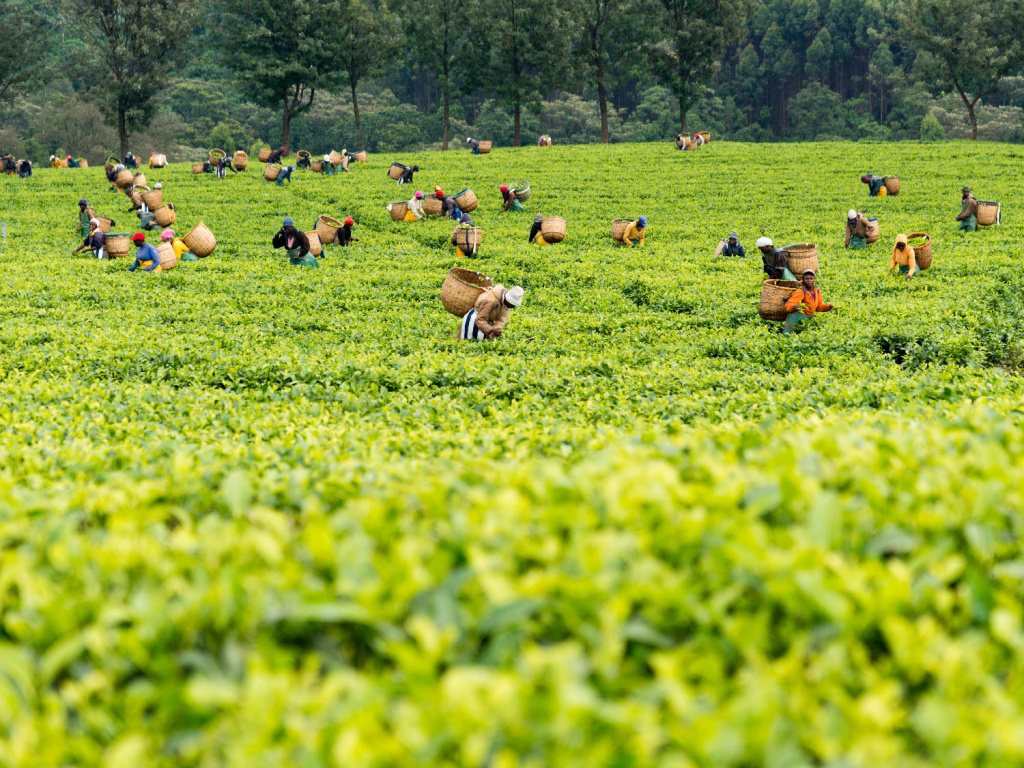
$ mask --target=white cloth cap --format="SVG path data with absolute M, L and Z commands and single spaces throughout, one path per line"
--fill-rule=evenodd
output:
M 90 224 L 95 224 L 98 228 L 100 225 L 100 221 L 96 218 L 91 218 L 89 221 Z
M 505 297 L 504 297 L 509 304 L 515 307 L 519 307 L 522 302 L 524 294 L 524 288 L 516 286 L 506 291 Z
M 159 182 L 154 185 L 153 189 L 162 189 L 162 183 L 159 183 Z
M 852 209 L 848 211 L 848 220 L 852 220 L 856 219 L 858 214 L 857 214 L 856 210 Z
M 330 162 L 330 158 L 329 154 L 325 154 L 323 157 L 323 161 L 326 162 Z
M 773 244 L 772 240 L 767 237 L 760 237 L 756 242 L 756 247 L 759 248 L 763 247 L 772 246 Z

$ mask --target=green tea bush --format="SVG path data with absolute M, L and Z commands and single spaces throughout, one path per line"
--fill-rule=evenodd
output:
M 126 262 L 73 258 L 75 201 L 84 196 L 123 226 L 125 201 L 106 190 L 101 170 L 38 172 L 30 181 L 0 178 L 0 211 L 10 230 L 0 258 L 0 646 L 0 766 L 736 766 L 1006 766 L 1024 763 L 1021 513 L 1024 466 L 1020 228 L 1012 206 L 1021 185 L 1015 148 L 996 145 L 711 145 L 693 153 L 662 146 L 559 147 L 375 158 L 334 179 L 298 172 L 291 188 L 263 182 L 259 167 L 221 181 L 177 165 L 147 174 L 177 206 L 179 235 L 202 219 L 219 239 L 214 256 L 159 275 L 128 274 Z M 454 257 L 448 222 L 391 223 L 383 205 L 437 185 L 477 192 L 485 241 L 479 257 L 459 261 L 527 294 L 499 342 L 461 344 L 437 294 Z M 754 240 L 819 243 L 824 298 L 837 306 L 793 340 L 756 315 L 762 272 Z M 291 268 L 268 244 L 286 214 L 308 229 L 319 213 L 356 218 L 356 247 L 329 247 L 319 270 Z M 896 233 L 930 232 L 934 266 L 910 282 L 886 273 Z M 963 184 L 1004 203 L 1004 225 L 963 236 L 953 221 Z M 841 248 L 843 218 L 851 206 L 880 218 L 883 241 L 857 253 Z M 568 219 L 566 242 L 539 248 L 525 242 L 534 212 Z M 612 244 L 611 219 L 642 214 L 652 222 L 642 250 Z M 525 215 L 501 214 L 496 185 L 526 177 L 535 191 Z M 857 178 L 867 170 L 902 176 L 900 196 L 871 200 Z M 392 186 L 384 175 L 392 159 L 421 165 L 414 188 Z M 749 258 L 714 259 L 716 241 L 737 229 Z

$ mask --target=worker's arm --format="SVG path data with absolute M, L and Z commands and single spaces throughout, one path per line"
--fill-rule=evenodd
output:
M 909 254 L 910 263 L 909 264 L 909 268 L 907 276 L 908 279 L 919 271 L 916 261 L 916 253 L 913 249 L 908 246 L 907 250 Z
M 804 299 L 804 294 L 803 289 L 797 289 L 785 303 L 785 308 L 788 314 L 794 312 L 799 305 Z
M 475 304 L 477 315 L 475 322 L 476 327 L 488 335 L 494 332 L 495 328 L 489 319 L 498 300 L 490 291 L 484 291 L 478 298 Z
M 638 234 L 640 242 L 641 247 L 644 243 L 644 242 L 646 227 L 643 228 L 638 230 Z
M 159 255 L 153 247 L 149 246 L 147 259 L 151 260 L 151 264 L 143 271 L 155 271 L 160 265 Z

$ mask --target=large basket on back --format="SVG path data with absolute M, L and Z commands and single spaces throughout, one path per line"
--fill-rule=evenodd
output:
M 143 193 L 150 191 L 148 187 L 143 187 L 139 188 L 125 188 L 126 191 L 135 209 L 138 209 L 142 207 L 144 203 L 142 196 Z
M 315 227 L 315 230 L 319 236 L 322 243 L 331 243 L 335 241 L 339 229 L 343 226 L 342 222 L 330 216 L 322 215 L 318 217 Z
M 483 233 L 481 228 L 477 227 L 472 228 L 468 227 L 457 226 L 453 231 L 451 237 L 451 243 L 459 248 L 466 254 L 478 249 L 482 244 Z
M 282 169 L 280 165 L 274 165 L 268 164 L 265 168 L 263 175 L 264 178 L 269 181 L 275 181 L 278 177 Z
M 152 158 L 152 168 L 164 168 L 167 164 L 167 158 L 165 154 L 155 154 Z
M 625 234 L 629 226 L 634 220 L 630 219 L 615 219 L 612 224 L 611 235 L 614 241 L 623 243 Z
M 790 270 L 794 275 L 799 277 L 805 270 L 810 269 L 817 273 L 819 269 L 818 250 L 815 244 L 807 243 L 803 243 L 785 247 L 785 249 L 788 253 L 788 266 Z
M 174 208 L 170 205 L 163 205 L 152 212 L 155 220 L 161 227 L 168 227 L 176 221 L 176 213 Z
M 443 209 L 443 205 L 440 199 L 434 194 L 432 193 L 425 196 L 423 200 L 423 209 L 425 214 L 429 216 L 441 216 Z
M 322 160 L 312 161 L 310 165 L 310 170 L 315 173 L 322 173 L 324 164 Z
M 341 154 L 334 150 L 332 150 L 328 156 L 331 163 L 336 166 L 340 164 L 343 158 Z
M 522 202 L 528 201 L 532 197 L 532 192 L 529 183 L 525 180 L 519 180 L 508 186 L 515 194 L 518 200 Z
M 115 178 L 115 185 L 120 188 L 124 188 L 130 186 L 132 186 L 134 178 L 130 170 L 125 169 L 118 172 Z
M 477 198 L 470 188 L 466 188 L 453 197 L 460 210 L 467 213 L 471 212 L 477 208 L 478 202 Z
M 703 139 L 704 144 L 708 144 L 711 140 L 711 136 L 710 132 L 706 131 L 702 131 L 697 134 L 699 136 Z
M 404 221 L 408 209 L 408 205 L 407 201 L 399 201 L 388 204 L 387 208 L 393 221 Z
M 566 220 L 561 217 L 545 217 L 541 223 L 541 235 L 546 242 L 551 243 L 556 243 L 561 242 L 565 238 L 567 226 Z
M 163 198 L 162 189 L 152 189 L 141 193 L 141 200 L 146 204 L 149 209 L 154 211 L 163 205 Z
M 115 156 L 111 156 L 105 161 L 104 168 L 105 172 L 109 174 L 117 165 L 121 164 L 121 160 Z
M 908 235 L 908 243 L 912 240 L 919 238 L 924 240 L 923 244 L 917 245 L 910 243 L 910 247 L 914 249 L 916 263 L 919 269 L 923 270 L 927 269 L 931 266 L 933 258 L 931 240 L 930 236 L 926 233 L 917 232 Z
M 479 141 L 479 150 L 480 154 L 486 154 L 490 152 L 492 148 L 492 141 Z
M 769 279 L 764 281 L 758 307 L 758 312 L 761 317 L 767 320 L 780 321 L 785 321 L 788 314 L 785 308 L 785 303 L 800 286 L 799 282 L 793 281 Z
M 113 219 L 104 216 L 96 215 L 94 216 L 99 222 L 99 230 L 105 234 L 109 233 L 111 229 L 116 223 Z
M 352 156 L 357 162 L 362 163 L 366 163 L 368 160 L 368 154 L 364 150 L 360 152 L 356 153 Z
M 124 257 L 128 255 L 130 250 L 130 233 L 110 233 L 106 234 L 104 243 L 107 250 L 107 254 L 108 258 L 113 258 Z
M 194 163 L 191 165 L 191 169 L 194 174 L 203 174 L 205 167 L 205 163 Z
M 318 257 L 322 255 L 323 247 L 319 235 L 315 230 L 305 233 L 309 242 L 309 253 Z
M 216 165 L 222 158 L 226 157 L 226 152 L 221 149 L 211 149 L 209 152 L 209 163 Z
M 306 150 L 299 150 L 296 155 L 298 159 L 305 158 L 311 158 L 311 153 Z
M 133 185 L 137 187 L 146 187 L 148 183 L 144 173 L 140 172 L 133 175 Z
M 866 219 L 867 233 L 867 243 L 872 243 L 877 242 L 880 238 L 880 228 L 877 217 L 875 217 Z
M 457 317 L 462 317 L 472 310 L 479 295 L 486 289 L 493 287 L 493 280 L 484 274 L 470 270 L 456 267 L 449 270 L 448 274 L 441 288 L 440 297 L 445 310 Z
M 216 240 L 212 232 L 200 221 L 191 231 L 182 238 L 183 241 L 190 251 L 200 258 L 205 258 L 214 252 L 216 245 Z
M 269 148 L 265 148 L 258 151 L 258 158 L 259 162 L 265 163 L 269 162 L 271 155 L 271 151 Z
M 400 163 L 395 162 L 389 167 L 388 176 L 393 180 L 399 180 L 407 167 Z
M 163 242 L 156 247 L 159 258 L 160 267 L 163 272 L 174 268 L 178 265 L 178 259 L 173 247 L 170 243 Z
M 232 156 L 232 164 L 235 169 L 239 171 L 244 171 L 247 167 L 249 159 L 248 155 L 243 151 L 239 150 Z
M 1000 213 L 1000 205 L 998 202 L 982 201 L 977 201 L 977 224 L 980 226 L 988 226 L 1000 223 L 1001 218 Z
M 81 158 L 77 160 L 79 164 L 79 168 L 83 169 L 87 169 L 89 166 L 87 159 Z
M 882 179 L 888 196 L 895 196 L 899 194 L 900 190 L 900 177 L 896 176 L 887 176 Z

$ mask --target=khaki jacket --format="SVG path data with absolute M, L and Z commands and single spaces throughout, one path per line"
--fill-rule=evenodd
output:
M 845 246 L 849 247 L 853 236 L 866 239 L 868 235 L 867 223 L 864 215 L 860 215 L 854 224 L 848 219 L 846 223 L 845 238 Z
M 489 338 L 493 338 L 492 334 L 500 334 L 509 320 L 512 310 L 504 305 L 502 298 L 505 292 L 503 285 L 499 284 L 491 288 L 483 291 L 475 302 L 475 308 L 478 313 L 475 322 L 476 327 L 487 334 Z

